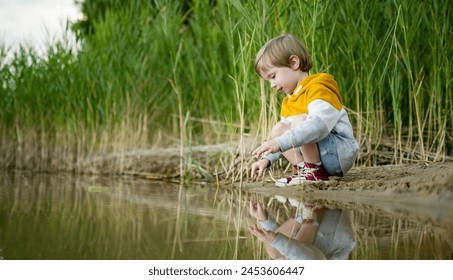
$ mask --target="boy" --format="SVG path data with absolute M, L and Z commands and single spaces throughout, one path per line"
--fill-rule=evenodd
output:
M 277 180 L 276 185 L 280 187 L 328 180 L 328 176 L 343 176 L 352 166 L 356 160 L 358 149 L 358 144 L 353 135 L 353 131 L 346 112 L 342 105 L 338 85 L 331 75 L 323 73 L 310 75 L 309 71 L 312 66 L 312 60 L 305 46 L 292 35 L 287 34 L 272 39 L 264 45 L 258 53 L 255 60 L 255 70 L 260 77 L 270 82 L 272 88 L 286 94 L 281 106 L 281 121 L 274 126 L 271 132 L 271 140 L 264 142 L 252 154 L 262 158 L 252 165 L 251 175 L 253 179 L 263 175 L 265 169 L 277 160 L 283 155 L 294 167 L 296 173 L 291 176 Z
M 297 208 L 296 217 L 290 218 L 280 225 L 274 219 L 270 218 L 260 203 L 250 201 L 249 212 L 252 217 L 257 219 L 262 228 L 259 228 L 256 224 L 249 227 L 249 231 L 265 244 L 266 251 L 271 259 L 316 260 L 326 259 L 333 260 L 347 260 L 351 251 L 355 246 L 355 236 L 351 222 L 351 214 L 348 210 L 330 209 L 302 203 L 298 203 Z

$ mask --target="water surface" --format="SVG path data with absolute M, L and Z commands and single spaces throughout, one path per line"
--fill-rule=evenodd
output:
M 45 174 L 37 174 L 26 172 L 0 172 L 0 259 L 180 259 L 268 259 L 262 244 L 248 232 L 248 227 L 255 222 L 248 214 L 248 203 L 250 199 L 262 202 L 272 216 L 281 222 L 294 213 L 295 209 L 289 204 L 280 202 L 276 199 L 227 187 L 219 189 L 210 184 L 181 187 L 177 184 L 150 181 L 131 177 L 99 177 Z M 393 215 L 362 207 L 355 207 L 346 210 L 352 211 L 352 221 L 357 244 L 350 255 L 350 259 L 452 259 L 452 231 L 448 224 L 429 223 L 409 215 Z

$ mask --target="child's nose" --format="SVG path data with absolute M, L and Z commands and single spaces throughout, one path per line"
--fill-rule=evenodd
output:
M 274 82 L 270 82 L 271 86 L 271 88 L 275 89 L 276 88 L 276 84 Z

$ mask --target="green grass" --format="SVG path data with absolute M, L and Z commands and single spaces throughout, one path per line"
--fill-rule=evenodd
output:
M 82 163 L 94 156 L 156 146 L 177 145 L 181 147 L 181 174 L 191 169 L 190 153 L 183 149 L 198 145 L 223 142 L 239 143 L 238 147 L 226 152 L 226 166 L 239 161 L 238 173 L 231 180 L 242 180 L 247 169 L 247 156 L 254 146 L 268 137 L 270 128 L 277 118 L 280 99 L 254 74 L 253 63 L 254 55 L 268 39 L 286 32 L 292 33 L 304 41 L 313 55 L 314 72 L 326 71 L 334 75 L 339 83 L 344 104 L 348 108 L 361 149 L 357 163 L 369 165 L 418 161 L 437 161 L 449 159 L 453 154 L 453 104 L 451 62 L 453 56 L 452 35 L 452 4 L 448 1 L 426 1 L 415 5 L 410 1 L 269 1 L 191 1 L 186 8 L 178 1 L 134 1 L 118 9 L 108 10 L 104 16 L 91 21 L 95 32 L 81 41 L 81 48 L 75 55 L 65 41 L 49 47 L 45 56 L 40 56 L 30 48 L 24 47 L 15 52 L 0 46 L 0 159 L 0 166 L 6 168 L 86 171 L 87 166 Z M 124 167 L 119 160 L 111 171 L 122 171 Z

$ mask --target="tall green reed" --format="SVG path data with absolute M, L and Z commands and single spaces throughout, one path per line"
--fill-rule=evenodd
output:
M 259 2 L 230 0 L 212 2 L 196 0 L 189 2 L 135 0 L 117 9 L 106 10 L 103 16 L 91 20 L 95 31 L 81 42 L 81 48 L 75 55 L 64 41 L 50 47 L 44 57 L 24 47 L 14 52 L 1 48 L 0 71 L 2 78 L 0 98 L 1 166 L 50 170 L 100 171 L 93 163 L 93 158 L 107 154 L 116 156 L 116 160 L 109 169 L 120 172 L 131 167 L 123 156 L 128 150 L 176 144 L 181 148 L 181 174 L 202 167 L 191 159 L 190 148 L 194 145 L 228 142 L 237 146 L 227 150 L 211 169 L 237 173 L 227 177 L 234 182 L 245 176 L 249 160 L 248 154 L 258 143 L 269 137 L 270 126 L 277 120 L 280 98 L 254 74 L 253 56 L 268 39 L 286 32 L 292 33 L 306 43 L 314 59 L 313 73 L 323 71 L 333 74 L 339 83 L 344 105 L 348 108 L 361 149 L 357 164 L 399 163 L 417 160 L 444 160 L 452 156 L 452 119 L 453 113 L 451 63 L 452 51 L 451 4 L 447 1 L 431 1 L 417 5 L 404 1 L 351 1 L 343 2 L 303 1 L 281 2 L 265 0 Z

